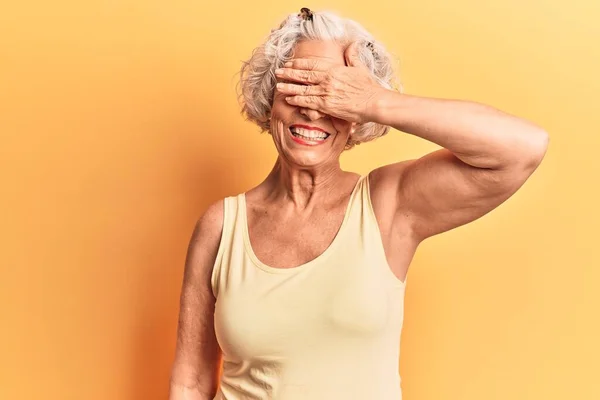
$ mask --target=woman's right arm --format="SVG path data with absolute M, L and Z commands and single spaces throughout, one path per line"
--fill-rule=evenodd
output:
M 215 299 L 212 292 L 210 278 L 220 242 L 223 225 L 223 200 L 211 205 L 197 222 L 188 247 L 180 300 L 180 307 L 175 358 L 172 369 L 170 387 L 170 400 L 212 400 L 217 393 L 219 365 L 221 354 L 215 335 L 213 320 L 214 316 Z

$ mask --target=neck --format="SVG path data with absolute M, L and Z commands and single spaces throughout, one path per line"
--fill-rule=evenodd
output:
M 278 158 L 266 181 L 270 189 L 270 197 L 277 201 L 291 201 L 295 207 L 303 209 L 310 207 L 314 204 L 323 204 L 323 200 L 335 192 L 346 173 L 340 167 L 339 161 L 325 166 L 310 168 L 301 168 L 287 164 L 279 158 Z

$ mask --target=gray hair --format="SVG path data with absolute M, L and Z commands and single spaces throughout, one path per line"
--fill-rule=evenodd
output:
M 269 132 L 270 127 L 269 116 L 272 108 L 276 78 L 274 70 L 283 66 L 285 62 L 293 58 L 294 47 L 300 40 L 333 40 L 345 47 L 354 41 L 362 41 L 364 45 L 358 46 L 360 59 L 369 69 L 378 83 L 385 88 L 403 92 L 402 87 L 394 72 L 395 59 L 380 42 L 375 41 L 372 35 L 358 23 L 350 19 L 343 18 L 330 11 L 312 12 L 312 18 L 306 19 L 299 14 L 291 14 L 280 24 L 279 28 L 271 30 L 264 43 L 254 49 L 250 58 L 243 62 L 240 72 L 240 79 L 236 87 L 241 108 L 241 113 L 246 119 L 258 125 L 262 132 Z M 390 127 L 372 122 L 367 122 L 358 126 L 347 142 L 346 149 L 351 149 L 354 145 L 380 138 L 389 131 Z

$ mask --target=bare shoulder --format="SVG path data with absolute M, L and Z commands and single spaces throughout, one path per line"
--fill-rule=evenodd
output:
M 372 170 L 369 174 L 369 179 L 371 199 L 373 206 L 382 216 L 387 217 L 393 216 L 401 208 L 402 198 L 398 195 L 400 186 L 402 182 L 402 176 L 407 167 L 416 160 L 407 160 L 396 163 L 382 166 Z
M 418 237 L 414 235 L 411 219 L 406 216 L 404 201 L 399 190 L 404 172 L 413 160 L 407 160 L 373 169 L 369 174 L 369 187 L 371 203 L 380 232 L 382 242 L 389 267 L 400 281 L 405 282 L 409 267 L 420 241 Z
M 209 276 L 216 258 L 220 242 L 223 229 L 224 209 L 224 200 L 221 199 L 209 205 L 202 215 L 197 219 L 188 247 L 188 252 L 186 262 L 186 278 L 196 275 L 200 272 L 205 278 Z
M 203 237 L 207 239 L 215 240 L 220 238 L 223 229 L 224 207 L 224 199 L 221 199 L 210 204 L 204 212 L 198 219 L 196 223 L 195 231 Z

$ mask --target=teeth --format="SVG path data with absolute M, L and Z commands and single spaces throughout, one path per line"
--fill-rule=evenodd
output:
M 313 139 L 322 140 L 327 138 L 328 136 L 329 135 L 323 132 L 314 130 L 310 130 L 294 127 L 290 127 L 290 131 L 293 133 L 301 136 L 308 139 Z

